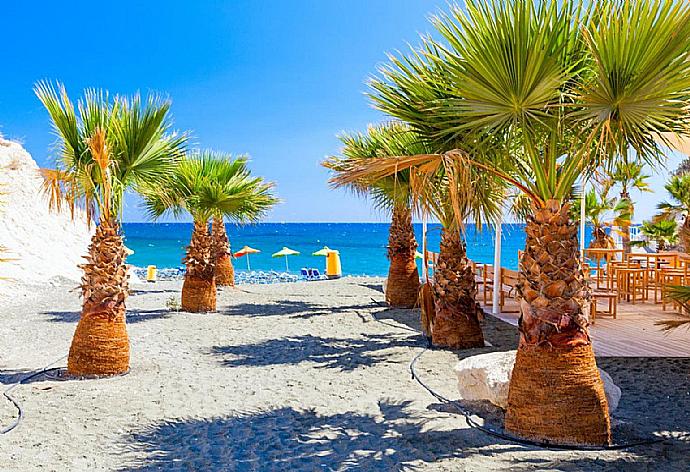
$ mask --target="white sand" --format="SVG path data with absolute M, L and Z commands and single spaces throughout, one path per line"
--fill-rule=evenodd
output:
M 222 290 L 217 314 L 168 313 L 163 308 L 168 297 L 178 297 L 178 281 L 143 286 L 145 290 L 129 298 L 132 371 L 125 377 L 85 381 L 56 381 L 43 378 L 18 388 L 16 395 L 26 410 L 26 420 L 14 431 L 0 438 L 0 471 L 107 471 L 344 470 L 469 470 L 687 470 L 687 442 L 623 452 L 589 452 L 545 451 L 500 441 L 468 428 L 462 417 L 448 412 L 409 377 L 408 364 L 424 343 L 413 328 L 417 317 L 414 311 L 386 310 L 370 303 L 383 298 L 377 289 L 382 280 L 355 278 L 336 281 L 246 287 Z M 66 294 L 65 287 L 49 287 L 3 310 L 0 328 L 0 380 L 5 384 L 66 354 L 75 325 L 79 304 L 76 294 Z M 435 350 L 424 355 L 418 367 L 419 374 L 446 396 L 456 398 L 453 368 L 459 354 Z M 495 346 L 514 336 L 512 327 L 495 322 L 487 336 Z M 4 426 L 10 421 L 7 405 L 0 407 L 0 420 Z M 677 430 L 688 431 L 687 417 L 679 413 Z M 620 410 L 625 412 L 626 392 Z

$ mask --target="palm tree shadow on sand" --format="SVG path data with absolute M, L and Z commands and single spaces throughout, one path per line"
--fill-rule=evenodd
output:
M 126 322 L 129 324 L 143 322 L 158 319 L 163 319 L 171 317 L 174 313 L 167 310 L 168 309 L 150 310 L 146 310 L 128 309 L 126 313 Z M 60 323 L 74 323 L 78 322 L 81 316 L 81 311 L 48 311 L 41 314 L 49 316 L 48 321 Z
M 293 318 L 299 318 L 306 319 L 344 313 L 355 313 L 359 311 L 371 309 L 377 307 L 373 304 L 365 304 L 334 306 L 327 306 L 299 300 L 279 300 L 268 303 L 242 303 L 230 305 L 219 310 L 220 314 L 232 316 L 258 317 L 263 316 L 284 316 L 289 315 Z
M 300 410 L 288 408 L 239 414 L 220 418 L 180 420 L 159 423 L 126 437 L 123 448 L 131 466 L 119 470 L 132 472 L 204 470 L 208 472 L 232 470 L 247 471 L 357 470 L 378 471 L 416 470 L 421 465 L 447 458 L 462 457 L 472 453 L 473 449 L 466 449 L 470 445 L 487 444 L 477 431 L 465 429 L 443 431 L 428 427 L 429 418 L 412 416 L 407 410 L 409 402 L 399 403 L 384 401 L 379 403 L 381 415 L 350 412 L 323 416 L 314 410 Z
M 314 362 L 316 368 L 327 368 L 351 371 L 361 367 L 368 367 L 381 362 L 394 362 L 385 350 L 398 347 L 422 347 L 426 344 L 420 336 L 402 336 L 369 334 L 359 338 L 338 338 L 309 335 L 293 336 L 269 340 L 254 344 L 223 346 L 216 346 L 211 349 L 211 354 L 220 356 L 222 364 L 228 367 L 237 367 L 279 365 L 295 365 L 304 362 Z M 406 357 L 403 362 L 409 362 Z

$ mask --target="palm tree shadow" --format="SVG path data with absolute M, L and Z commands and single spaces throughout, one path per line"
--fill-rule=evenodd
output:
M 373 305 L 369 304 L 334 306 L 328 306 L 302 301 L 280 300 L 274 302 L 261 304 L 253 303 L 243 303 L 231 305 L 219 310 L 219 314 L 234 316 L 261 317 L 259 316 L 282 316 L 289 315 L 294 318 L 308 319 L 314 317 L 331 315 L 331 314 L 355 312 L 359 310 L 371 309 Z
M 10 369 L 4 370 L 0 369 L 0 384 L 9 385 L 21 382 L 24 384 L 36 383 L 48 380 L 53 380 L 49 376 L 42 374 L 29 379 L 27 378 L 41 371 L 40 367 L 39 369 Z
M 363 288 L 367 288 L 369 289 L 383 294 L 384 292 L 383 285 L 380 283 L 371 283 L 373 284 L 366 283 L 357 284 Z
M 490 443 L 475 430 L 459 429 L 445 431 L 428 428 L 428 418 L 414 417 L 407 410 L 410 402 L 398 403 L 385 401 L 379 403 L 381 415 L 351 412 L 327 415 L 322 415 L 313 410 L 299 410 L 287 407 L 274 410 L 239 414 L 220 418 L 177 420 L 156 424 L 132 434 L 123 445 L 130 466 L 119 470 L 133 472 L 199 470 L 210 472 L 232 470 L 348 470 L 381 471 L 413 470 L 442 459 L 466 457 L 470 454 L 465 446 Z
M 382 362 L 392 362 L 385 350 L 397 347 L 423 347 L 424 341 L 416 336 L 403 336 L 370 334 L 360 338 L 338 338 L 309 335 L 293 336 L 268 340 L 255 344 L 231 346 L 214 346 L 210 353 L 222 357 L 222 364 L 228 367 L 282 365 L 295 365 L 305 362 L 317 363 L 316 368 L 330 368 L 345 371 L 351 371 L 361 367 L 367 367 Z
M 172 313 L 166 309 L 152 310 L 146 310 L 128 309 L 126 315 L 126 323 L 138 323 L 158 319 L 166 319 L 171 317 Z M 41 314 L 49 316 L 48 321 L 60 323 L 75 323 L 79 321 L 81 315 L 81 311 L 49 311 L 41 313 Z

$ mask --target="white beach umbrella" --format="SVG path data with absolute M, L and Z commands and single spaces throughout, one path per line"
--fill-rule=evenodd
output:
M 282 257 L 286 258 L 285 259 L 286 267 L 286 272 L 289 272 L 288 257 L 288 256 L 293 255 L 298 255 L 301 253 L 299 252 L 291 249 L 287 247 L 283 247 L 281 250 L 273 254 L 272 255 L 273 258 Z

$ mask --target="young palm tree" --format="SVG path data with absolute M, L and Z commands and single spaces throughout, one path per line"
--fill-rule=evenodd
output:
M 411 308 L 417 303 L 420 282 L 415 257 L 417 245 L 412 224 L 412 213 L 409 186 L 409 173 L 401 172 L 376 181 L 364 180 L 350 184 L 349 187 L 359 193 L 371 196 L 377 207 L 391 211 L 392 215 L 389 231 L 388 256 L 390 263 L 385 294 L 386 300 L 392 307 Z M 370 126 L 367 133 L 344 134 L 339 137 L 343 144 L 343 157 L 331 157 L 322 164 L 337 174 L 346 172 L 360 162 L 387 155 L 386 147 L 398 134 L 405 133 L 406 129 L 398 123 L 390 123 L 377 126 Z
M 665 201 L 656 206 L 660 211 L 658 218 L 675 220 L 681 217 L 683 221 L 678 233 L 680 250 L 686 252 L 690 252 L 690 174 L 674 175 L 665 186 L 670 197 L 670 201 Z
M 482 3 L 469 0 L 465 10 L 455 7 L 450 14 L 433 19 L 443 43 L 427 39 L 424 53 L 400 64 L 427 62 L 427 67 L 402 68 L 394 65 L 384 69 L 383 77 L 374 82 L 374 101 L 381 110 L 406 121 L 419 130 L 437 130 L 431 135 L 437 144 L 452 143 L 460 149 L 437 156 L 420 156 L 418 164 L 427 166 L 449 157 L 502 177 L 530 199 L 532 210 L 527 216 L 525 253 L 520 262 L 520 341 L 510 386 L 506 423 L 507 430 L 526 438 L 576 444 L 607 444 L 610 440 L 610 418 L 588 331 L 589 290 L 584 281 L 579 255 L 576 226 L 569 216 L 571 188 L 582 175 L 589 180 L 596 169 L 634 151 L 638 159 L 653 162 L 662 155 L 656 140 L 660 133 L 673 131 L 687 136 L 687 111 L 690 98 L 690 7 L 681 1 L 597 2 L 587 12 L 579 1 L 494 0 Z M 478 156 L 475 150 L 488 140 L 504 141 L 505 151 Z M 417 71 L 433 70 L 442 61 L 447 74 L 430 77 Z M 423 98 L 429 90 L 442 91 L 429 101 Z
M 184 158 L 176 166 L 165 186 L 147 188 L 144 193 L 146 207 L 151 217 L 156 219 L 169 212 L 176 216 L 186 212 L 193 216 L 194 226 L 191 241 L 184 260 L 187 268 L 182 290 L 182 309 L 189 312 L 208 312 L 216 310 L 216 288 L 215 271 L 217 247 L 209 230 L 209 222 L 213 219 L 220 221 L 226 218 L 239 222 L 251 222 L 259 220 L 278 200 L 271 194 L 272 184 L 251 176 L 244 157 L 237 158 L 224 154 L 205 151 Z
M 634 189 L 640 192 L 650 192 L 652 191 L 648 183 L 649 175 L 643 173 L 644 164 L 639 162 L 630 162 L 625 158 L 616 162 L 614 168 L 609 174 L 609 185 L 620 185 L 620 193 L 619 200 L 616 205 L 618 209 L 615 223 L 620 229 L 623 245 L 626 252 L 630 251 L 630 229 L 634 216 L 634 203 L 629 192 Z
M 213 241 L 213 249 L 215 260 L 215 277 L 217 286 L 234 286 L 234 268 L 232 262 L 230 244 L 226 231 L 224 219 L 221 217 L 214 217 L 211 226 L 212 230 L 211 233 Z
M 126 256 L 120 224 L 124 196 L 127 189 L 139 190 L 145 185 L 154 186 L 160 183 L 183 153 L 185 138 L 170 132 L 169 103 L 153 95 L 143 102 L 138 96 L 131 98 L 119 97 L 109 100 L 107 92 L 88 90 L 77 103 L 78 114 L 63 86 L 40 81 L 35 88 L 36 94 L 49 113 L 57 139 L 57 169 L 44 171 L 45 189 L 50 196 L 51 207 L 59 209 L 65 203 L 73 211 L 78 206 L 84 208 L 89 223 L 96 220 L 97 226 L 89 247 L 86 262 L 80 266 L 84 272 L 81 286 L 83 302 L 81 317 L 77 326 L 68 357 L 68 372 L 73 375 L 113 375 L 127 372 L 129 368 L 129 343 L 125 321 L 128 279 L 125 261 Z

